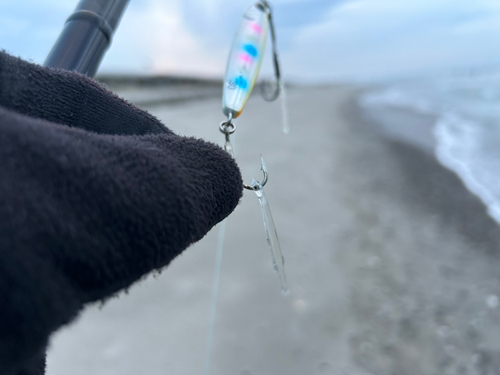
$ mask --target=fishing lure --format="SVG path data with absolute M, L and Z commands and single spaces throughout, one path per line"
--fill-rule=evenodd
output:
M 271 7 L 266 0 L 262 0 L 254 4 L 245 12 L 233 43 L 228 61 L 224 82 L 222 107 L 224 115 L 227 116 L 227 121 L 220 123 L 220 130 L 225 136 L 225 150 L 234 157 L 234 151 L 229 136 L 234 133 L 236 129 L 233 120 L 240 116 L 255 85 L 264 56 L 268 31 L 270 29 L 273 46 L 273 57 L 275 73 L 276 86 L 269 95 L 269 90 L 263 89 L 265 99 L 271 101 L 276 99 L 280 95 L 281 79 Z M 264 161 L 261 155 L 261 168 L 265 178 L 260 182 L 255 180 L 249 185 L 243 184 L 246 189 L 254 191 L 259 199 L 268 243 L 270 247 L 273 265 L 279 276 L 283 293 L 287 295 L 288 291 L 284 269 L 284 260 L 268 202 L 264 192 L 264 187 L 268 180 L 268 173 Z
M 228 62 L 224 81 L 223 100 L 223 113 L 230 118 L 236 118 L 241 114 L 246 103 L 253 89 L 258 76 L 263 59 L 266 45 L 268 30 L 271 29 L 271 34 L 273 42 L 273 51 L 275 72 L 277 83 L 281 78 L 276 48 L 274 28 L 272 18 L 272 11 L 267 1 L 253 4 L 245 13 L 242 20 L 233 43 Z M 278 97 L 280 88 L 278 83 L 276 91 L 269 97 L 264 95 L 265 99 L 272 101 Z
M 235 131 L 236 127 L 233 121 L 240 116 L 255 85 L 264 56 L 268 30 L 270 30 L 273 46 L 273 56 L 276 87 L 272 88 L 270 84 L 264 82 L 261 88 L 264 99 L 271 101 L 275 100 L 280 94 L 284 87 L 281 80 L 272 13 L 272 9 L 266 0 L 261 0 L 249 8 L 244 15 L 234 40 L 228 61 L 224 82 L 222 108 L 227 120 L 220 124 L 220 130 L 225 136 L 225 150 L 234 157 L 234 152 L 230 137 Z M 268 173 L 264 161 L 261 155 L 261 168 L 265 178 L 260 182 L 253 179 L 251 185 L 243 184 L 244 188 L 254 191 L 259 199 L 268 243 L 271 251 L 273 266 L 279 276 L 283 295 L 289 294 L 284 269 L 284 260 L 268 201 L 264 192 L 264 187 L 268 180 Z M 215 320 L 216 308 L 226 224 L 226 218 L 219 226 L 219 233 L 210 312 L 204 375 L 209 375 Z

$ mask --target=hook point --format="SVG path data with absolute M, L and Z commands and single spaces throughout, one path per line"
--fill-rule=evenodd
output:
M 260 182 L 254 179 L 252 179 L 252 184 L 250 185 L 243 184 L 244 188 L 248 190 L 256 191 L 261 189 L 262 188 L 267 184 L 268 180 L 268 172 L 262 155 L 260 155 L 261 157 L 261 169 L 263 173 L 264 177 L 262 181 L 263 182 Z

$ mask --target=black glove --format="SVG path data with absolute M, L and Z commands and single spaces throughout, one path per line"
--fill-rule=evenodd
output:
M 43 373 L 43 353 L 50 333 L 72 320 L 86 303 L 103 299 L 127 287 L 151 271 L 165 266 L 189 245 L 199 240 L 216 224 L 229 215 L 236 206 L 242 194 L 242 182 L 239 170 L 234 160 L 218 146 L 193 138 L 179 137 L 166 128 L 154 117 L 118 98 L 95 81 L 76 73 L 39 67 L 0 52 L 0 375 Z

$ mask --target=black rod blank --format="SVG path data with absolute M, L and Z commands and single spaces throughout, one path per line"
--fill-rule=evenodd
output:
M 44 62 L 44 66 L 75 71 L 93 77 L 97 71 L 102 59 L 111 43 L 113 35 L 130 0 L 81 0 L 74 11 L 67 20 L 61 33 Z

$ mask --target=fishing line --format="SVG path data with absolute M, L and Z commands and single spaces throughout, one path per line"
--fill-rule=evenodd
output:
M 212 296 L 210 308 L 207 341 L 206 348 L 205 365 L 203 375 L 209 375 L 210 371 L 212 348 L 213 350 L 213 339 L 216 315 L 216 311 L 218 296 L 223 253 L 227 219 L 224 219 L 218 226 L 219 230 L 216 251 L 216 255 L 212 291 Z
M 285 134 L 289 134 L 290 132 L 289 116 L 288 107 L 288 100 L 286 87 L 283 78 L 282 78 L 280 83 L 281 101 L 281 106 L 282 122 L 283 126 L 282 129 Z
M 228 218 L 227 218 L 218 224 L 218 235 L 216 249 L 216 253 L 214 271 L 212 289 L 212 296 L 210 306 L 208 330 L 206 348 L 205 363 L 203 375 L 209 375 L 210 371 L 212 353 L 213 349 L 213 340 L 216 316 L 216 312 L 220 282 L 220 278 L 222 266 L 223 253 L 224 247 L 226 227 Z M 230 149 L 226 149 L 234 158 L 234 151 L 232 143 Z

